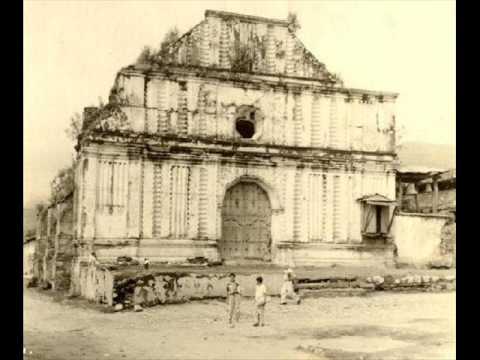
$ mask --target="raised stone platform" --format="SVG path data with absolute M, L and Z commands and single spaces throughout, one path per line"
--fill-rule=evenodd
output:
M 244 297 L 253 297 L 255 289 L 255 278 L 260 275 L 263 277 L 270 296 L 278 296 L 283 282 L 283 272 L 286 268 L 273 265 L 257 264 L 217 266 L 171 266 L 155 264 L 146 271 L 141 265 L 118 265 L 105 263 L 98 266 L 78 263 L 74 283 L 75 293 L 93 301 L 111 306 L 115 306 L 118 310 L 132 308 L 135 302 L 134 292 L 140 279 L 144 282 L 138 291 L 145 306 L 149 306 L 205 299 L 224 298 L 229 273 L 234 272 L 242 288 Z M 455 272 L 450 270 L 420 270 L 371 267 L 367 268 L 351 267 L 319 268 L 300 267 L 295 269 L 298 282 L 297 287 L 301 297 L 334 296 L 359 296 L 375 290 L 408 291 L 447 291 L 455 289 Z

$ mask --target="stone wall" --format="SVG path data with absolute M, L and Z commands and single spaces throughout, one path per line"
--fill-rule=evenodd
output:
M 398 253 L 398 261 L 402 263 L 407 263 L 415 265 L 427 265 L 441 257 L 442 229 L 450 217 L 442 215 L 406 213 L 397 213 L 393 223 L 393 234 Z

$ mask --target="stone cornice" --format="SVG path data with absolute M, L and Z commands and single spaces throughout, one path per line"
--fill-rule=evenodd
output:
M 205 18 L 210 17 L 216 17 L 221 18 L 226 20 L 233 19 L 237 19 L 243 22 L 260 23 L 276 25 L 288 27 L 289 23 L 287 20 L 275 19 L 256 16 L 241 14 L 230 12 L 225 11 L 209 10 L 205 10 Z
M 260 73 L 245 73 L 235 72 L 228 70 L 194 66 L 166 65 L 159 65 L 157 66 L 131 66 L 120 70 L 119 73 L 125 76 L 135 76 L 146 77 L 150 79 L 168 79 L 173 81 L 184 80 L 204 80 L 221 81 L 225 83 L 241 83 L 241 87 L 250 87 L 262 89 L 269 88 L 278 88 L 297 92 L 308 90 L 317 93 L 333 94 L 338 93 L 348 96 L 361 98 L 365 96 L 381 98 L 384 102 L 393 101 L 398 97 L 398 93 L 383 91 L 375 91 L 334 86 L 334 83 L 327 79 L 320 79 L 300 77 L 288 76 L 280 74 L 275 75 Z
M 291 161 L 293 166 L 302 166 L 314 168 L 323 168 L 338 164 L 353 163 L 357 164 L 369 162 L 388 165 L 393 163 L 396 157 L 395 153 L 385 152 L 375 152 L 340 150 L 336 149 L 253 144 L 211 140 L 207 139 L 169 138 L 160 138 L 147 135 L 141 138 L 137 137 L 131 139 L 124 137 L 103 134 L 94 136 L 84 142 L 81 152 L 84 154 L 99 155 L 103 157 L 120 157 L 132 159 L 139 159 L 143 157 L 151 159 L 184 159 L 191 162 L 226 161 L 232 161 L 244 163 L 258 162 L 264 165 L 282 163 Z

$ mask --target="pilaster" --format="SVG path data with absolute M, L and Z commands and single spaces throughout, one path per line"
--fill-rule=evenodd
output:
M 141 228 L 140 218 L 141 194 L 141 159 L 130 159 L 129 164 L 128 179 L 129 177 L 128 202 L 128 230 L 127 228 L 128 237 L 133 238 L 137 238 L 140 236 Z
M 210 64 L 210 29 L 209 18 L 207 17 L 204 22 L 202 26 L 202 32 L 200 44 L 200 66 L 204 67 L 208 67 Z
M 294 76 L 295 74 L 294 57 L 294 51 L 295 41 L 294 36 L 291 32 L 287 31 L 286 36 L 286 43 L 285 64 L 285 71 L 287 76 Z
M 333 235 L 334 213 L 333 214 L 334 207 L 334 193 L 333 195 L 334 187 L 333 189 L 334 174 L 328 172 L 326 175 L 326 200 L 325 204 L 326 206 L 324 214 L 325 220 L 325 242 L 330 243 L 334 241 Z
M 187 193 L 189 194 L 189 198 L 188 205 L 189 209 L 188 230 L 188 239 L 197 239 L 199 236 L 199 223 L 200 183 L 201 170 L 199 166 L 192 165 L 190 168 L 191 180 L 187 189 Z
M 320 147 L 323 145 L 322 136 L 321 109 L 321 102 L 319 94 L 314 94 L 312 101 L 311 124 L 311 138 L 310 142 L 312 147 Z
M 162 182 L 160 191 L 162 198 L 160 209 L 161 216 L 160 227 L 160 237 L 165 238 L 171 236 L 170 229 L 170 217 L 172 216 L 171 211 L 171 200 L 170 196 L 171 190 L 171 179 L 170 175 L 171 171 L 171 163 L 168 161 L 164 161 L 161 170 L 161 176 Z
M 158 109 L 158 115 L 157 132 L 161 135 L 165 134 L 168 130 L 168 115 L 167 110 L 168 112 L 169 96 L 169 82 L 166 80 L 161 80 L 158 85 L 157 95 Z
M 273 25 L 268 25 L 267 29 L 266 42 L 266 58 L 267 72 L 270 73 L 275 73 L 276 71 L 276 58 L 275 54 L 276 50 L 275 37 L 275 29 Z
M 153 238 L 153 231 L 154 209 L 153 202 L 155 197 L 154 192 L 154 164 L 150 161 L 146 160 L 144 161 L 143 192 L 143 238 Z
M 227 26 L 226 22 L 222 20 L 221 22 L 220 29 L 220 39 L 219 60 L 219 64 L 220 68 L 230 69 L 230 61 L 229 57 L 230 49 L 230 40 Z
M 95 155 L 90 155 L 87 157 L 88 161 L 88 165 L 85 170 L 84 197 L 84 207 L 85 217 L 83 237 L 89 239 L 93 239 L 95 236 L 95 217 L 97 206 L 97 189 L 98 169 L 98 165 L 99 159 Z
M 311 147 L 311 136 L 312 116 L 313 98 L 313 94 L 310 90 L 306 90 L 302 92 L 302 143 L 301 141 L 302 146 Z

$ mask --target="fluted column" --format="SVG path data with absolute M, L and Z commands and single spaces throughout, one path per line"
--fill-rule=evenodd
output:
M 337 115 L 337 141 L 339 149 L 345 149 L 346 145 L 347 125 L 347 110 L 345 101 L 345 97 L 341 94 L 335 94 L 336 101 Z
M 142 169 L 141 160 L 134 159 L 136 160 L 130 160 L 129 165 L 129 171 L 128 176 L 129 182 L 129 186 L 128 213 L 128 237 L 137 237 L 140 235 L 141 227 L 140 219 L 141 203 L 141 192 L 142 188 L 141 185 Z
M 334 175 L 330 173 L 326 174 L 326 175 L 325 208 L 324 216 L 325 216 L 324 230 L 325 242 L 333 242 L 333 238 L 334 212 L 333 214 L 334 206 L 334 198 L 333 194 L 334 188 L 333 183 L 334 179 Z
M 295 241 L 301 241 L 301 217 L 302 189 L 301 190 L 302 182 L 302 169 L 297 169 L 295 175 L 294 187 L 293 202 L 294 203 L 293 208 L 293 235 Z
M 229 69 L 230 67 L 230 42 L 228 30 L 227 25 L 225 21 L 221 21 L 220 45 L 219 54 L 219 64 L 221 68 Z
M 202 32 L 200 48 L 200 66 L 204 67 L 208 67 L 210 64 L 210 33 L 208 17 L 204 22 L 202 26 Z
M 198 105 L 197 110 L 198 108 L 199 122 L 199 135 L 203 136 L 207 135 L 206 110 L 206 94 L 205 89 L 203 85 L 201 85 L 199 89 L 198 100 Z
M 309 90 L 303 90 L 301 96 L 302 113 L 301 132 L 301 139 L 300 146 L 311 147 L 311 123 L 312 119 L 311 117 L 312 113 L 313 97 L 313 93 Z
M 153 198 L 154 203 L 153 210 L 154 214 L 153 227 L 153 234 L 156 238 L 161 236 L 162 220 L 162 215 L 165 216 L 162 210 L 162 206 L 166 198 L 163 192 L 162 175 L 162 165 L 160 162 L 159 164 L 155 164 L 154 169 L 154 184 L 153 188 L 154 188 Z
M 322 135 L 321 112 L 321 103 L 319 94 L 314 94 L 312 102 L 311 125 L 311 147 L 322 147 Z
M 167 110 L 168 112 L 169 98 L 169 84 L 167 80 L 163 80 L 159 83 L 157 92 L 158 112 L 158 119 L 157 130 L 160 135 L 167 133 L 168 129 L 168 115 Z
M 158 132 L 158 96 L 157 92 L 159 87 L 159 81 L 157 80 L 149 79 L 146 86 L 146 92 L 145 99 L 146 97 L 145 125 L 145 129 L 144 127 L 146 133 L 154 134 Z
M 170 226 L 170 219 L 173 215 L 171 211 L 171 195 L 172 191 L 171 176 L 171 164 L 168 162 L 164 162 L 161 171 L 161 186 L 160 191 L 162 198 L 160 206 L 161 219 L 160 220 L 160 237 L 167 237 L 171 235 Z
M 179 87 L 178 94 L 178 115 L 177 128 L 178 134 L 182 136 L 186 136 L 188 132 L 188 106 L 187 101 L 188 103 L 187 92 L 187 82 L 182 82 Z
M 153 162 L 146 160 L 144 161 L 143 180 L 143 233 L 143 238 L 152 238 L 153 234 L 154 214 L 154 175 L 155 177 Z
M 88 165 L 84 175 L 85 176 L 84 183 L 84 206 L 83 208 L 85 219 L 83 234 L 83 238 L 93 238 L 95 235 L 95 218 L 97 201 L 96 197 L 97 193 L 97 171 L 98 161 L 97 157 L 93 156 L 88 156 Z
M 294 50 L 295 42 L 294 35 L 289 32 L 287 32 L 286 44 L 285 63 L 285 71 L 287 76 L 294 76 L 295 74 L 294 61 Z
M 329 131 L 329 146 L 333 148 L 338 148 L 339 146 L 339 137 L 338 116 L 337 99 L 335 96 L 331 96 L 330 98 Z
M 208 183 L 208 168 L 202 167 L 200 169 L 198 191 L 199 195 L 198 208 L 198 232 L 199 238 L 206 238 L 208 235 L 208 198 L 209 196 L 208 192 L 209 188 Z
M 300 94 L 295 94 L 294 97 L 293 121 L 294 123 L 294 142 L 295 146 L 301 146 L 302 144 L 302 122 L 303 118 L 301 96 Z
M 276 49 L 274 27 L 273 25 L 269 25 L 267 28 L 266 47 L 266 58 L 267 72 L 270 73 L 275 73 L 276 71 Z

